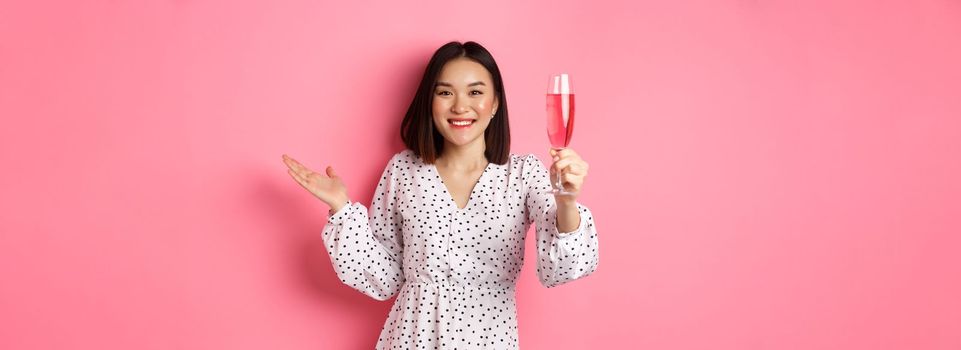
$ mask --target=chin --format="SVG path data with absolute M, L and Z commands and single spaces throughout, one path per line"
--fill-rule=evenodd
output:
M 477 142 L 483 139 L 483 135 L 479 135 L 479 136 L 469 139 L 465 140 L 461 139 L 456 139 L 448 137 L 445 137 L 446 141 L 451 144 L 458 146 L 465 146 L 475 142 Z

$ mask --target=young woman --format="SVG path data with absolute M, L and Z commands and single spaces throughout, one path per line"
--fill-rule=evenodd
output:
M 525 235 L 532 223 L 536 224 L 537 274 L 543 286 L 552 287 L 592 274 L 598 265 L 598 239 L 591 211 L 575 200 L 587 176 L 588 164 L 572 150 L 550 151 L 554 161 L 549 172 L 535 155 L 511 155 L 508 116 L 503 82 L 495 61 L 486 49 L 474 42 L 451 42 L 439 48 L 431 59 L 401 126 L 401 136 L 407 148 L 391 157 L 375 190 L 370 209 L 349 199 L 345 185 L 330 166 L 325 175 L 312 171 L 288 156 L 282 156 L 293 179 L 332 208 L 322 236 L 339 280 L 378 301 L 398 296 L 380 334 L 376 349 L 513 349 L 518 347 L 515 284 L 523 263 Z M 575 195 L 552 195 L 553 173 L 561 172 L 563 185 Z

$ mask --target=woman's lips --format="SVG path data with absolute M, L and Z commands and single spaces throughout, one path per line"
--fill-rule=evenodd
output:
M 471 127 L 476 121 L 477 120 L 469 119 L 449 119 L 448 121 L 452 128 L 457 129 L 466 129 Z M 465 125 L 458 125 L 454 123 L 456 122 L 459 124 L 463 124 L 466 122 L 470 122 Z

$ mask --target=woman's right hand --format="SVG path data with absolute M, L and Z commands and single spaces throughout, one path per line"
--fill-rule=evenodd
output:
M 288 174 L 303 187 L 330 206 L 333 212 L 339 211 L 348 201 L 347 189 L 340 177 L 336 174 L 331 166 L 326 167 L 327 176 L 311 170 L 292 158 L 284 154 L 282 157 L 284 162 L 288 167 Z

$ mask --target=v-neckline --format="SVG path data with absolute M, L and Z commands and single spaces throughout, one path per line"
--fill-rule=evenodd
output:
M 481 174 L 476 181 L 470 192 L 467 202 L 463 208 L 460 208 L 439 172 L 435 164 L 429 164 L 429 166 L 434 172 L 448 198 L 451 202 L 456 210 L 460 211 L 469 208 L 474 201 L 475 193 L 478 187 L 482 182 L 493 164 L 492 162 L 488 162 L 488 163 Z

